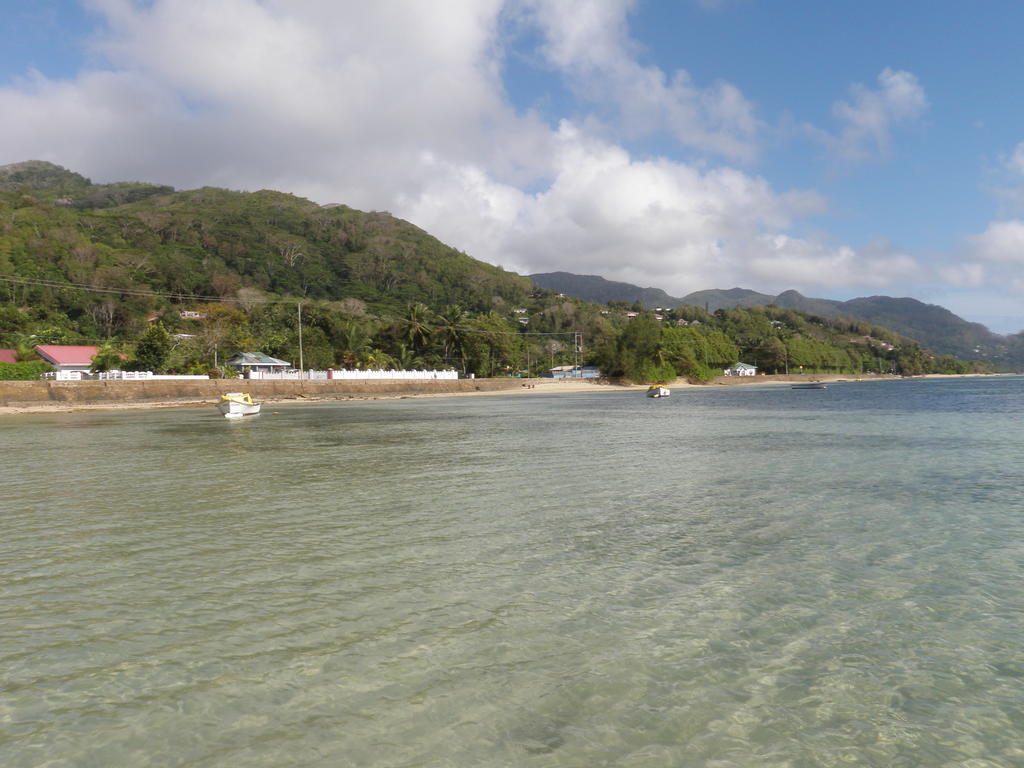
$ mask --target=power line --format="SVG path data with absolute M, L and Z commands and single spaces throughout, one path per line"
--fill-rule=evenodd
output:
M 80 290 L 89 292 L 164 298 L 183 300 L 228 303 L 235 303 L 243 301 L 235 297 L 206 296 L 180 293 L 169 293 L 132 288 L 117 288 L 69 282 L 63 282 L 33 278 L 26 278 L 9 275 L 0 275 L 0 281 L 12 283 L 68 290 Z M 293 304 L 303 300 L 297 299 L 277 299 L 261 297 L 255 297 L 243 300 L 248 302 L 268 304 Z

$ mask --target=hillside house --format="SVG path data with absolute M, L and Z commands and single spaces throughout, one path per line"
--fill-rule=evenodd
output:
M 15 349 L 0 349 L 0 363 L 17 363 L 17 354 Z
M 71 371 L 88 372 L 92 364 L 92 359 L 98 352 L 98 346 L 46 345 L 36 345 L 34 349 L 41 358 L 52 365 L 58 372 Z

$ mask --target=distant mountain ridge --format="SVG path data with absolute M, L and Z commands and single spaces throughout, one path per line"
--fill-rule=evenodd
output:
M 642 288 L 628 283 L 611 281 L 597 275 L 578 275 L 566 272 L 553 272 L 527 276 L 540 287 L 575 297 L 584 300 L 602 304 L 612 301 L 639 302 L 647 308 L 677 306 L 680 300 L 672 297 L 662 290 L 654 288 Z
M 556 272 L 530 275 L 536 285 L 580 299 L 602 303 L 612 300 L 639 302 L 649 308 L 687 306 L 701 307 L 712 313 L 719 309 L 747 308 L 772 305 L 827 317 L 850 317 L 887 328 L 917 341 L 928 349 L 941 354 L 951 354 L 964 359 L 985 359 L 996 361 L 1024 358 L 1020 353 L 1021 339 L 1013 336 L 1008 338 L 992 332 L 982 324 L 966 321 L 941 306 L 928 304 L 909 297 L 899 298 L 884 296 L 863 297 L 842 301 L 806 297 L 793 289 L 774 296 L 743 288 L 701 290 L 677 299 L 656 288 L 642 288 L 631 284 L 609 281 L 597 276 Z

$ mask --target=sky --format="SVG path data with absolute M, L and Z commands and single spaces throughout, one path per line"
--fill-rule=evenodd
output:
M 773 294 L 792 289 L 812 297 L 908 296 L 941 306 L 1003 334 L 1024 330 L 1024 45 L 1024 2 L 912 0 L 136 0 L 0 0 L 0 165 L 38 158 L 56 163 L 98 182 L 147 181 L 188 189 L 209 185 L 241 190 L 277 189 L 326 203 L 394 213 L 474 257 L 523 274 L 564 270 L 660 288 L 677 297 L 703 289 L 742 287 Z

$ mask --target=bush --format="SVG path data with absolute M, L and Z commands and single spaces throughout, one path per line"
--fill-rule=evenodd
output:
M 52 366 L 45 362 L 41 361 L 33 361 L 31 362 L 7 363 L 0 363 L 0 380 L 34 380 L 39 379 L 42 374 L 54 370 Z

